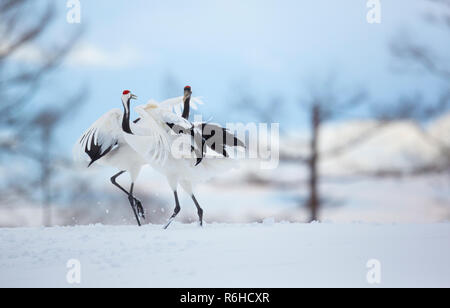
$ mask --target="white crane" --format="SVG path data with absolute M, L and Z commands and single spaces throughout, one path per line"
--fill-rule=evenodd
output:
M 188 85 L 184 90 L 183 102 L 184 108 L 182 117 L 173 112 L 172 108 L 180 98 L 168 100 L 160 104 L 150 100 L 148 104 L 136 107 L 135 111 L 139 114 L 140 127 L 148 129 L 142 134 L 126 134 L 125 139 L 133 149 L 144 157 L 153 168 L 165 175 L 174 194 L 175 202 L 175 210 L 164 228 L 167 228 L 181 210 L 177 192 L 178 184 L 190 195 L 197 209 L 200 226 L 203 226 L 203 211 L 193 193 L 193 184 L 203 181 L 228 169 L 234 165 L 227 152 L 227 147 L 245 147 L 243 142 L 223 128 L 218 125 L 206 123 L 192 123 L 188 121 L 191 95 L 191 89 Z M 187 148 L 189 153 L 175 152 L 180 146 Z M 206 156 L 212 150 L 216 157 Z
M 138 225 L 142 226 L 139 217 L 145 219 L 145 214 L 141 202 L 133 196 L 133 189 L 142 167 L 146 164 L 146 160 L 128 145 L 124 138 L 125 134 L 133 134 L 132 125 L 134 130 L 139 130 L 135 124 L 130 123 L 130 100 L 138 98 L 128 90 L 124 90 L 122 96 L 123 112 L 116 108 L 111 110 L 102 116 L 91 125 L 82 135 L 74 146 L 74 157 L 78 160 L 89 157 L 90 161 L 88 167 L 95 163 L 101 165 L 115 167 L 121 171 L 111 177 L 111 182 L 127 195 Z M 125 172 L 129 173 L 131 180 L 131 186 L 129 192 L 116 182 L 116 179 Z

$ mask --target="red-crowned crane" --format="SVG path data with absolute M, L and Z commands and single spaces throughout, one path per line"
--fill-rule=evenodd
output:
M 245 144 L 224 128 L 218 125 L 207 123 L 192 123 L 188 121 L 191 95 L 191 89 L 188 85 L 184 90 L 183 102 L 184 108 L 182 116 L 172 111 L 170 99 L 160 104 L 152 100 L 146 105 L 136 106 L 135 111 L 141 116 L 139 121 L 143 134 L 125 134 L 125 139 L 131 147 L 143 157 L 156 170 L 165 175 L 175 197 L 175 210 L 164 228 L 167 228 L 181 210 L 177 192 L 178 184 L 190 195 L 197 209 L 200 227 L 203 223 L 203 210 L 200 206 L 193 192 L 193 184 L 206 180 L 234 166 L 234 162 L 228 157 L 227 148 L 240 147 L 245 148 Z M 188 153 L 179 153 L 180 146 L 188 149 Z M 215 158 L 205 154 L 214 153 Z M 179 102 L 179 97 L 173 101 Z M 157 139 L 158 145 L 154 144 Z
M 74 147 L 74 155 L 75 159 L 80 160 L 86 158 L 90 159 L 88 167 L 93 164 L 114 167 L 121 171 L 111 177 L 111 182 L 127 195 L 138 225 L 141 226 L 140 217 L 145 219 L 145 214 L 141 203 L 133 194 L 134 184 L 138 177 L 142 167 L 146 164 L 146 160 L 131 147 L 130 147 L 123 137 L 127 134 L 133 134 L 136 125 L 130 122 L 130 101 L 138 98 L 128 90 L 124 90 L 121 97 L 123 108 L 123 112 L 119 109 L 115 108 L 104 114 L 87 129 L 78 140 Z M 117 183 L 116 179 L 125 172 L 129 174 L 131 181 L 131 185 L 128 191 Z

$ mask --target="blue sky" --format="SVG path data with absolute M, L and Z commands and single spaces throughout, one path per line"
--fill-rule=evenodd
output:
M 390 54 L 387 44 L 398 35 L 409 35 L 415 40 L 422 40 L 438 50 L 448 50 L 448 45 L 439 32 L 429 31 L 430 27 L 423 22 L 423 14 L 432 8 L 426 1 L 382 0 L 382 24 L 367 24 L 366 19 L 366 1 L 349 0 L 331 1 L 274 1 L 270 0 L 184 1 L 135 1 L 81 0 L 82 25 L 67 24 L 65 3 L 59 5 L 60 12 L 52 30 L 54 37 L 63 36 L 81 26 L 85 28 L 85 33 L 76 48 L 48 85 L 64 93 L 75 91 L 80 84 L 88 84 L 89 90 L 86 104 L 63 131 L 62 145 L 68 149 L 82 131 L 107 110 L 120 106 L 120 92 L 128 88 L 138 95 L 142 104 L 151 98 L 162 99 L 167 95 L 163 85 L 169 74 L 178 81 L 181 91 L 172 95 L 180 95 L 183 86 L 188 84 L 193 87 L 194 95 L 203 96 L 206 104 L 200 109 L 207 119 L 211 116 L 223 123 L 228 119 L 247 121 L 253 117 L 239 113 L 233 101 L 235 89 L 242 88 L 262 101 L 269 95 L 281 95 L 286 102 L 280 117 L 275 120 L 287 127 L 304 127 L 299 106 L 307 85 L 325 79 L 331 72 L 337 76 L 340 84 L 349 90 L 362 86 L 368 89 L 374 102 L 384 102 L 403 94 L 418 90 L 432 96 L 442 84 L 426 74 L 397 74 L 392 71 L 395 61 Z

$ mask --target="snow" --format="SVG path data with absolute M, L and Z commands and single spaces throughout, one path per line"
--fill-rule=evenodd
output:
M 275 223 L 273 219 L 267 219 L 261 224 L 207 224 L 203 229 L 194 224 L 173 223 L 168 230 L 162 230 L 162 225 L 146 225 L 140 228 L 133 226 L 105 226 L 101 225 L 45 228 L 15 228 L 0 229 L 0 287 L 243 287 L 349 287 L 450 287 L 450 223 L 422 224 L 341 224 L 319 223 L 308 224 L 290 223 Z M 81 284 L 69 284 L 66 280 L 68 269 L 66 265 L 69 259 L 78 259 L 81 265 Z M 380 261 L 381 284 L 369 284 L 366 278 L 368 271 L 367 262 L 373 259 Z
M 336 175 L 351 174 L 358 171 L 370 171 L 383 170 L 391 168 L 408 170 L 415 166 L 429 164 L 439 158 L 440 152 L 435 143 L 424 137 L 420 127 L 415 122 L 405 120 L 392 122 L 378 128 L 377 132 L 364 139 L 364 142 L 357 143 L 347 151 L 335 156 L 326 154 L 356 139 L 362 134 L 370 132 L 380 124 L 373 120 L 360 120 L 331 123 L 325 124 L 322 128 L 319 143 L 319 147 L 323 159 L 320 166 L 320 173 L 326 175 Z M 308 136 L 303 133 L 297 132 L 290 136 L 281 138 L 280 143 L 281 156 L 294 157 L 304 157 L 308 155 Z M 443 145 L 449 145 L 450 119 L 450 114 L 444 114 L 422 129 Z

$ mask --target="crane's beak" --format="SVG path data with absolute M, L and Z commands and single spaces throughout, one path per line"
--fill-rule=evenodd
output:
M 136 95 L 132 94 L 131 95 L 131 99 L 137 99 L 138 97 Z

